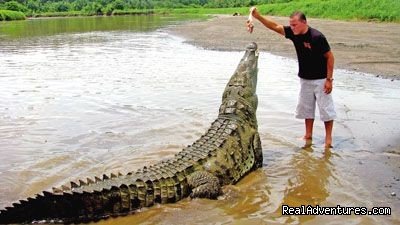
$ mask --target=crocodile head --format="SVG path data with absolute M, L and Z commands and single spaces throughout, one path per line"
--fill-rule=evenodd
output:
M 255 116 L 258 103 L 256 92 L 258 66 L 257 68 L 258 56 L 258 49 L 256 43 L 250 43 L 247 47 L 245 53 L 231 78 L 226 87 L 223 94 L 222 101 L 219 112 L 219 116 L 225 116 L 232 115 L 241 119 L 249 120 L 251 122 L 256 122 L 256 116 Z

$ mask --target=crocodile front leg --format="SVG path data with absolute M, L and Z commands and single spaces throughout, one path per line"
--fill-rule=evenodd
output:
M 221 186 L 218 178 L 212 174 L 206 171 L 197 171 L 195 172 L 189 176 L 187 180 L 190 187 L 192 189 L 192 193 L 190 195 L 191 198 L 203 198 L 216 199 L 221 193 Z

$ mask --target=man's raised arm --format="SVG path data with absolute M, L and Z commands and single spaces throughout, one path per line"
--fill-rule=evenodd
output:
M 267 17 L 263 17 L 258 11 L 257 8 L 254 7 L 250 9 L 250 14 L 251 12 L 252 16 L 258 20 L 266 27 L 284 36 L 285 34 L 283 25 L 279 24 Z M 252 24 L 248 22 L 247 25 L 250 32 L 253 30 L 251 28 Z

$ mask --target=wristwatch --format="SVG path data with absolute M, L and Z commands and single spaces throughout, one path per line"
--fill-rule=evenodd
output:
M 329 81 L 333 81 L 335 79 L 331 78 L 325 78 Z

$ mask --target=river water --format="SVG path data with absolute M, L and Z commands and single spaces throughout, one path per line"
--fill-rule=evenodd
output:
M 223 52 L 206 50 L 185 43 L 183 39 L 169 34 L 165 26 L 175 26 L 182 18 L 147 16 L 45 19 L 0 23 L 0 209 L 19 199 L 31 196 L 43 190 L 78 179 L 113 172 L 127 173 L 172 156 L 202 135 L 217 116 L 223 90 L 244 52 Z M 258 91 L 259 105 L 257 114 L 264 155 L 264 167 L 243 178 L 237 185 L 225 187 L 225 194 L 220 200 L 186 199 L 178 203 L 152 207 L 134 215 L 101 221 L 104 224 L 343 224 L 400 224 L 400 163 L 400 82 L 381 79 L 371 75 L 335 69 L 334 98 L 338 115 L 334 130 L 334 149 L 325 153 L 323 123 L 316 120 L 314 131 L 314 145 L 310 148 L 302 149 L 303 121 L 295 119 L 293 115 L 298 94 L 297 61 L 261 52 L 259 60 Z M 392 216 L 281 216 L 281 205 L 361 206 L 370 208 L 381 206 L 392 207 Z

